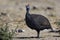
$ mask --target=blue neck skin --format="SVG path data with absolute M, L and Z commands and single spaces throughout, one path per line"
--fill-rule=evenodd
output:
M 29 5 L 26 5 L 26 13 L 29 13 L 30 8 Z

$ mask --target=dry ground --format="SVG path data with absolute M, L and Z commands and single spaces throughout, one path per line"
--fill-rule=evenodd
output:
M 33 30 L 33 31 L 27 27 L 24 20 L 25 16 L 26 12 L 25 14 L 26 10 L 25 12 L 25 6 L 29 3 L 31 8 L 30 13 L 33 14 L 39 14 L 40 16 L 40 14 L 45 16 L 46 17 L 47 17 L 51 24 L 53 29 L 59 28 L 60 26 L 58 26 L 55 24 L 54 23 L 56 20 L 57 22 L 59 18 L 60 21 L 60 0 L 0 0 L 0 25 L 2 25 L 7 22 L 10 23 L 8 25 L 10 26 L 10 30 L 13 29 L 18 25 L 19 26 L 19 30 L 20 29 L 26 30 L 22 33 L 17 33 L 17 35 L 13 37 L 21 37 L 17 39 L 18 38 L 14 38 L 14 40 L 60 40 L 60 37 L 54 37 L 52 36 L 57 36 L 60 34 L 56 33 L 50 33 L 47 31 L 41 31 L 40 36 L 41 37 L 43 38 L 31 38 L 31 36 L 36 37 L 34 36 L 38 36 L 37 35 L 36 31 Z M 55 10 L 46 10 L 47 7 L 51 7 Z M 33 5 L 34 6 L 37 7 L 38 10 L 32 10 Z M 1 12 L 8 14 L 5 16 L 1 15 Z M 49 15 L 52 14 L 56 16 L 53 17 L 47 15 Z
M 25 31 L 21 33 L 17 33 L 17 35 L 15 35 L 13 40 L 60 40 L 59 33 L 56 33 L 50 32 L 46 30 L 41 31 L 40 33 L 40 37 L 38 38 L 36 38 L 37 34 L 35 30 L 32 30 L 28 28 L 23 29 L 25 30 Z

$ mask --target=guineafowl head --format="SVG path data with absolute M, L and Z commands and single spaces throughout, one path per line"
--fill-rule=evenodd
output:
M 29 4 L 27 5 L 26 6 L 26 12 L 30 13 L 29 12 L 30 8 Z

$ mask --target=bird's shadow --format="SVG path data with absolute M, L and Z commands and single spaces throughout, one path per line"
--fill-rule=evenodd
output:
M 54 35 L 56 36 L 52 36 L 55 37 L 60 37 L 60 36 Z
M 15 37 L 13 38 L 22 39 L 27 39 L 34 38 L 38 38 L 39 39 L 44 37 L 38 37 L 40 38 L 36 37 Z

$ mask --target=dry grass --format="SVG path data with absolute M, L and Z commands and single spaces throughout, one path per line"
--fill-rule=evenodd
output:
M 0 18 L 0 25 L 2 25 L 7 22 L 9 22 L 8 26 L 9 25 L 11 28 L 15 28 L 18 24 L 19 28 L 26 30 L 25 31 L 24 33 L 20 33 L 20 36 L 24 36 L 33 35 L 35 36 L 36 34 L 35 30 L 34 32 L 26 26 L 25 21 L 24 20 L 26 12 L 25 14 L 25 8 L 26 4 L 28 4 L 29 2 L 31 9 L 32 9 L 33 6 L 36 6 L 38 8 L 35 10 L 31 10 L 30 11 L 31 14 L 39 14 L 40 16 L 40 14 L 48 18 L 53 28 L 57 28 L 57 25 L 53 23 L 57 20 L 55 19 L 60 19 L 59 16 L 60 18 L 60 10 L 59 12 L 60 8 L 60 4 L 59 6 L 60 1 L 58 0 L 0 0 L 0 15 L 1 13 L 1 12 L 6 13 L 8 14 L 5 16 L 1 15 Z M 50 37 L 50 35 L 56 34 L 54 33 L 51 34 L 47 33 L 49 35 L 48 38 L 48 39 L 47 38 L 45 35 L 46 38 L 43 39 L 42 37 L 41 40 L 46 40 L 51 39 L 51 40 L 55 40 L 57 38 L 59 40 L 59 38 L 58 37 L 54 38 L 56 37 Z M 53 7 L 55 9 L 53 10 L 46 10 L 47 7 Z M 44 36 L 45 34 L 45 32 L 41 33 L 41 36 Z M 33 38 L 33 40 L 40 40 L 40 39 Z M 32 38 L 30 39 L 25 39 L 27 40 L 32 40 Z M 24 39 L 20 39 L 23 40 L 24 40 Z M 30 35 L 30 33 L 31 33 L 31 34 Z M 19 35 L 18 34 L 18 36 L 19 36 Z M 19 40 L 19 39 L 18 38 L 18 40 Z

